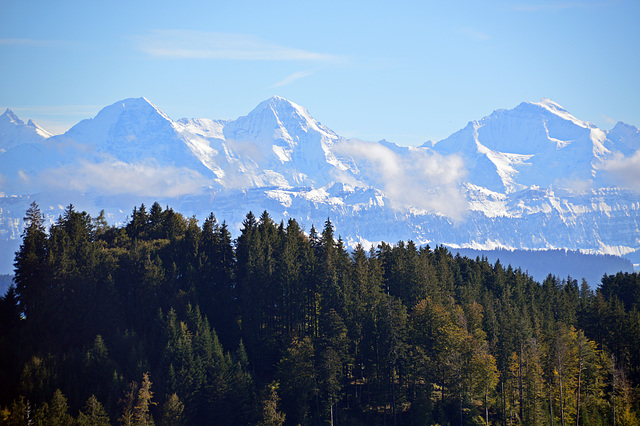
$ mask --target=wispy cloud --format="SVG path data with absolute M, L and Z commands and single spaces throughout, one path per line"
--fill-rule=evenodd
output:
M 283 46 L 263 40 L 250 35 L 229 33 L 207 32 L 184 30 L 155 30 L 146 35 L 138 36 L 134 38 L 139 49 L 151 56 L 160 58 L 187 59 L 236 60 L 267 61 L 323 61 L 327 62 L 341 60 L 336 56 Z
M 56 40 L 30 39 L 28 38 L 0 38 L 0 46 L 21 47 L 39 47 L 50 48 L 57 47 L 55 48 L 68 47 L 78 46 L 82 44 L 74 41 Z
M 491 36 L 476 30 L 474 28 L 468 27 L 463 27 L 465 28 L 460 28 L 459 31 L 465 35 L 475 40 L 483 41 L 491 39 Z
M 610 159 L 604 162 L 599 168 L 607 172 L 614 182 L 616 184 L 634 191 L 640 192 L 640 149 L 633 154 L 625 157 L 622 153 L 617 153 Z
M 310 71 L 299 71 L 301 72 L 296 72 L 289 75 L 280 81 L 271 86 L 272 87 L 280 87 L 285 86 L 295 81 L 311 75 L 314 74 Z
M 559 1 L 557 2 L 536 2 L 516 4 L 512 6 L 513 10 L 521 12 L 533 12 L 554 11 L 574 9 L 581 9 L 593 7 L 598 5 L 601 3 L 595 3 L 591 1 L 567 1 L 565 2 Z
M 335 149 L 338 154 L 352 156 L 358 164 L 367 163 L 360 169 L 369 171 L 366 177 L 384 191 L 396 208 L 415 208 L 439 213 L 460 222 L 468 210 L 468 204 L 460 185 L 466 173 L 463 160 L 457 155 L 444 156 L 423 148 L 414 148 L 403 154 L 379 143 L 350 140 L 337 145 Z
M 42 40 L 19 38 L 2 38 L 0 41 L 0 45 L 9 46 L 28 46 L 43 47 L 47 47 L 55 44 L 56 42 L 51 41 L 47 40 Z
M 97 163 L 83 162 L 77 165 L 44 170 L 37 179 L 42 182 L 46 182 L 47 190 L 69 190 L 81 192 L 88 192 L 95 191 L 102 194 L 115 195 L 131 195 L 155 197 L 175 197 L 200 193 L 208 181 L 198 172 L 185 168 L 179 168 L 172 166 L 163 167 L 153 164 L 138 163 L 132 164 L 118 161 Z
M 603 114 L 602 113 L 602 118 L 608 123 L 614 125 L 612 124 L 616 124 L 616 120 L 610 117 Z

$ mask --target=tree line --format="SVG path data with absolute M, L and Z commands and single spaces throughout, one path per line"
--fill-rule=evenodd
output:
M 459 252 L 461 256 L 473 258 L 485 256 L 488 261 L 493 263 L 499 259 L 502 264 L 518 265 L 524 271 L 537 281 L 542 282 L 550 274 L 560 277 L 584 277 L 592 289 L 596 289 L 602 278 L 603 274 L 615 274 L 619 272 L 627 272 L 632 273 L 634 270 L 632 261 L 618 256 L 605 254 L 587 254 L 576 250 L 558 249 L 539 250 L 519 249 L 513 250 L 500 248 L 492 250 L 460 249 L 451 249 L 453 253 Z
M 157 204 L 136 207 L 125 226 L 109 226 L 103 214 L 93 217 L 70 206 L 48 230 L 39 207 L 33 203 L 26 213 L 23 240 L 15 258 L 15 283 L 0 301 L 0 421 L 4 424 L 165 424 L 363 425 L 482 424 L 639 425 L 640 393 L 640 275 L 627 273 L 605 276 L 595 292 L 584 282 L 549 275 L 541 284 L 519 270 L 483 259 L 454 256 L 444 247 L 417 247 L 413 242 L 383 243 L 367 251 L 360 245 L 349 251 L 328 219 L 321 230 L 304 231 L 294 219 L 276 224 L 266 211 L 258 217 L 247 213 L 238 238 L 233 239 L 226 224 L 209 215 L 203 223 Z

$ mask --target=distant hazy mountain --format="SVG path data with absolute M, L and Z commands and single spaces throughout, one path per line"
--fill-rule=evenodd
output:
M 0 154 L 20 144 L 27 144 L 40 142 L 52 135 L 43 129 L 30 119 L 26 125 L 12 110 L 8 109 L 0 116 Z
M 32 122 L 26 125 L 8 109 L 0 118 L 0 239 L 6 266 L 0 265 L 0 272 L 10 272 L 10 261 L 22 228 L 21 218 L 32 200 L 37 201 L 52 221 L 70 203 L 95 215 L 104 208 L 112 222 L 123 221 L 135 205 L 160 201 L 185 214 L 201 218 L 212 212 L 237 232 L 246 213 L 267 210 L 277 220 L 295 217 L 309 230 L 313 223 L 319 228 L 328 217 L 348 244 L 403 240 L 478 249 L 569 249 L 592 253 L 634 256 L 640 249 L 640 130 L 621 122 L 608 132 L 578 119 L 551 100 L 521 104 L 511 110 L 498 110 L 441 141 L 416 147 L 402 147 L 387 141 L 373 142 L 345 139 L 314 119 L 304 108 L 278 96 L 261 103 L 246 116 L 229 121 L 207 119 L 171 119 L 145 98 L 123 100 L 104 108 L 93 119 L 83 120 L 63 135 L 51 136 Z
M 582 277 L 595 288 L 605 274 L 614 275 L 619 272 L 633 272 L 633 266 L 631 261 L 617 256 L 596 254 L 584 254 L 577 251 L 557 250 L 506 250 L 502 249 L 490 250 L 458 249 L 451 249 L 452 253 L 458 253 L 462 256 L 473 259 L 485 257 L 489 263 L 494 264 L 498 261 L 504 266 L 512 265 L 514 269 L 519 268 L 539 282 L 543 282 L 550 274 L 557 277 L 561 280 L 574 279 L 580 286 Z

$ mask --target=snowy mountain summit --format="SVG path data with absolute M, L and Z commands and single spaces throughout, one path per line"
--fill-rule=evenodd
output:
M 94 118 L 81 121 L 63 135 L 52 136 L 29 120 L 27 125 L 8 109 L 0 118 L 0 237 L 13 241 L 20 236 L 20 219 L 32 199 L 38 201 L 52 219 L 59 215 L 61 206 L 71 203 L 94 214 L 104 208 L 114 221 L 122 221 L 136 204 L 158 201 L 201 218 L 211 212 L 237 230 L 247 212 L 267 210 L 277 220 L 295 217 L 308 229 L 330 218 L 345 241 L 350 244 L 413 239 L 417 243 L 441 243 L 456 247 L 483 248 L 576 249 L 589 252 L 631 255 L 640 250 L 640 161 L 640 130 L 623 122 L 606 131 L 577 118 L 553 101 L 525 102 L 510 110 L 498 110 L 440 141 L 407 148 L 386 141 L 374 142 L 347 140 L 313 118 L 305 108 L 277 96 L 263 102 L 246 115 L 235 120 L 183 119 L 174 121 L 146 98 L 125 99 L 104 108 Z
M 471 122 L 463 129 L 433 146 L 436 151 L 443 153 L 462 153 L 470 173 L 469 181 L 496 192 L 511 193 L 534 185 L 544 187 L 567 187 L 570 182 L 584 186 L 603 186 L 598 171 L 613 153 L 623 148 L 621 144 L 608 139 L 606 132 L 589 123 L 577 119 L 559 105 L 547 99 L 537 103 L 524 102 L 511 110 L 499 110 L 480 120 Z M 638 139 L 629 142 L 637 145 Z
M 11 109 L 7 109 L 0 117 L 0 153 L 20 144 L 37 143 L 51 136 L 51 134 L 39 126 L 30 119 L 26 125 Z
M 203 162 L 217 165 L 211 168 L 218 175 L 217 183 L 226 188 L 265 186 L 292 187 L 303 185 L 323 185 L 329 183 L 332 169 L 344 170 L 348 168 L 335 157 L 332 151 L 333 144 L 342 139 L 332 131 L 319 123 L 302 107 L 281 97 L 274 97 L 261 103 L 247 115 L 226 123 L 218 123 L 221 131 L 212 137 L 207 137 L 207 127 L 200 129 L 195 121 L 189 122 L 197 134 L 209 140 L 209 147 L 214 149 L 201 157 Z

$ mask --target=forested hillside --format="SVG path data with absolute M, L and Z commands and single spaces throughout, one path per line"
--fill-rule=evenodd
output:
M 23 241 L 15 260 L 15 284 L 0 301 L 0 420 L 5 424 L 269 424 L 412 425 L 443 424 L 638 424 L 640 404 L 640 275 L 628 273 L 605 277 L 595 293 L 584 283 L 549 275 L 541 284 L 521 271 L 479 258 L 454 257 L 444 246 L 418 248 L 411 242 L 385 243 L 368 252 L 359 247 L 350 254 L 328 220 L 321 229 L 302 230 L 294 219 L 277 224 L 265 212 L 258 218 L 249 212 L 235 241 L 226 226 L 211 215 L 201 224 L 157 203 L 148 209 L 143 205 L 135 209 L 126 227 L 111 227 L 102 216 L 94 218 L 69 206 L 51 229 L 45 229 L 42 214 L 35 203 L 27 212 Z

